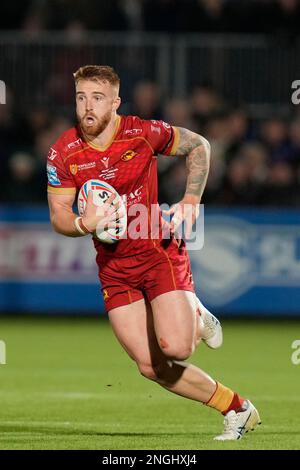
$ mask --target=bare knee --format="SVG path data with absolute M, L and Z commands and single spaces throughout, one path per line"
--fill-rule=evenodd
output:
M 172 360 L 165 359 L 155 365 L 151 364 L 137 364 L 141 374 L 145 377 L 160 384 L 161 385 L 169 387 L 173 386 L 181 377 L 184 369 L 181 367 L 174 367 L 174 364 Z
M 172 347 L 174 348 L 171 347 L 165 351 L 164 349 L 164 354 L 169 358 L 175 360 L 183 361 L 187 359 L 192 355 L 194 351 L 194 346 L 192 345 L 188 345 L 190 346 L 177 347 L 179 346 Z
M 137 364 L 138 368 L 141 374 L 141 375 L 150 380 L 157 381 L 158 379 L 158 375 L 156 369 L 152 364 L 138 363 Z
M 181 341 L 183 342 L 175 341 L 170 341 L 160 338 L 159 343 L 161 349 L 165 356 L 172 359 L 177 360 L 185 360 L 190 357 L 193 353 L 195 348 L 194 344 L 187 341 Z
M 141 375 L 150 380 L 161 383 L 167 383 L 172 367 L 169 362 L 170 361 L 164 360 L 162 360 L 162 361 L 156 364 L 137 363 L 137 365 L 141 374 Z

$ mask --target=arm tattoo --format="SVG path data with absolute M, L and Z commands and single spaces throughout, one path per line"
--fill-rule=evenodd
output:
M 187 178 L 186 195 L 195 195 L 201 197 L 205 187 L 209 171 L 210 153 L 210 144 L 205 138 L 193 132 L 183 128 L 177 128 L 180 136 L 179 145 L 175 155 L 178 156 L 185 156 L 186 160 L 188 173 Z

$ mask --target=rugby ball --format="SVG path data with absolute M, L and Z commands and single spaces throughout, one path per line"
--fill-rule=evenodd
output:
M 92 179 L 85 182 L 82 186 L 79 192 L 77 202 L 79 215 L 84 215 L 89 191 L 92 191 L 93 199 L 94 204 L 99 207 L 104 204 L 107 199 L 113 194 L 117 195 L 113 202 L 114 205 L 120 202 L 121 206 L 120 208 L 124 214 L 118 221 L 121 225 L 120 227 L 106 229 L 106 230 L 97 227 L 94 234 L 101 242 L 110 244 L 115 243 L 125 234 L 127 225 L 127 213 L 125 205 L 121 197 L 115 189 L 115 188 L 106 182 L 96 179 Z

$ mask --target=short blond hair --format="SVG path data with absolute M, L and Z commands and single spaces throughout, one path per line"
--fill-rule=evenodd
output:
M 76 84 L 81 80 L 89 80 L 97 82 L 108 82 L 113 86 L 119 88 L 120 83 L 120 79 L 118 75 L 112 67 L 105 65 L 86 65 L 79 68 L 73 75 Z

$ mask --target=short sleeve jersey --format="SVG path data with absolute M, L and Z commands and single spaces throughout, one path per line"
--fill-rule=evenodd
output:
M 99 256 L 130 256 L 157 247 L 161 242 L 161 233 L 153 230 L 153 225 L 150 219 L 154 207 L 159 212 L 158 206 L 157 167 L 157 154 L 172 155 L 176 153 L 178 141 L 178 129 L 162 121 L 152 120 L 143 120 L 136 116 L 118 116 L 113 137 L 106 147 L 99 147 L 85 140 L 78 126 L 64 132 L 49 151 L 47 164 L 48 182 L 48 192 L 55 194 L 65 194 L 76 195 L 83 184 L 90 179 L 98 179 L 106 181 L 116 189 L 124 201 L 127 209 L 128 221 L 128 231 L 125 238 L 114 244 L 104 244 L 94 237 L 94 243 Z M 141 205 L 147 209 L 147 215 L 134 210 Z M 133 226 L 135 233 L 134 239 L 130 236 L 130 231 Z M 157 223 L 157 215 L 153 224 Z M 141 237 L 137 235 L 140 231 Z

